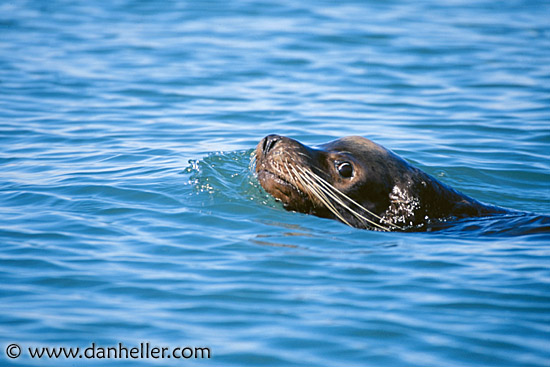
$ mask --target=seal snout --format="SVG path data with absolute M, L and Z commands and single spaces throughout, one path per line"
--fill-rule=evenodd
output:
M 266 136 L 263 140 L 262 145 L 261 143 L 262 149 L 262 153 L 263 155 L 267 155 L 275 146 L 281 139 L 282 137 L 278 135 L 273 134 Z

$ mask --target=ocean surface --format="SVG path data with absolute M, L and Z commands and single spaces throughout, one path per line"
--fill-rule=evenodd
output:
M 22 1 L 0 1 L 0 366 L 273 366 L 296 367 L 372 366 L 465 367 L 550 366 L 550 236 L 547 231 L 550 200 L 550 3 L 543 1 L 403 1 L 289 1 Z M 349 135 L 361 135 L 382 144 L 421 169 L 480 201 L 531 214 L 533 222 L 512 218 L 463 220 L 442 231 L 419 233 L 385 233 L 354 229 L 339 222 L 286 211 L 260 187 L 250 168 L 251 153 L 258 142 L 269 133 L 283 134 L 311 146 Z M 102 358 L 97 350 L 120 344 L 130 349 L 143 343 L 173 349 L 209 348 L 211 356 Z M 29 348 L 93 348 L 75 358 L 32 358 Z

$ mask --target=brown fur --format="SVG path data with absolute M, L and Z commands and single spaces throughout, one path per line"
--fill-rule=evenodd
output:
M 333 218 L 355 227 L 379 230 L 420 229 L 433 222 L 444 219 L 486 215 L 503 212 L 503 209 L 483 204 L 455 190 L 411 165 L 387 149 L 367 139 L 357 136 L 346 137 L 322 145 L 315 149 L 306 146 L 293 139 L 276 135 L 269 135 L 256 146 L 256 171 L 259 182 L 266 191 L 282 202 L 286 209 L 328 218 Z M 352 177 L 344 177 L 339 171 L 339 164 L 351 164 L 353 171 Z

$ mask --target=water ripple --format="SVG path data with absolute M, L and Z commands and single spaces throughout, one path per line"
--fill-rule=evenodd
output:
M 543 2 L 506 2 L 362 1 L 220 1 L 180 2 L 129 1 L 55 2 L 4 2 L 0 4 L 0 317 L 0 342 L 76 346 L 153 343 L 174 347 L 187 344 L 211 346 L 214 365 L 333 366 L 549 366 L 546 344 L 550 334 L 548 216 L 550 205 L 548 145 L 550 50 L 549 6 Z M 261 188 L 249 170 L 250 154 L 260 138 L 278 132 L 314 146 L 346 135 L 361 135 L 381 143 L 431 175 L 482 201 L 517 210 L 517 214 L 498 218 L 466 219 L 431 233 L 378 233 L 353 229 L 338 222 L 287 211 Z M 102 361 L 106 365 L 145 365 L 151 361 Z

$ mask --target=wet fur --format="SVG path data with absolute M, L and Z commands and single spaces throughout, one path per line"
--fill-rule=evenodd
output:
M 367 139 L 355 136 L 343 138 L 320 146 L 315 150 L 289 138 L 275 135 L 270 135 L 263 139 L 256 148 L 254 157 L 255 161 L 255 170 L 259 181 L 266 191 L 282 202 L 286 209 L 338 220 L 353 227 L 384 231 L 397 230 L 425 230 L 429 224 L 451 218 L 459 218 L 486 215 L 505 212 L 503 209 L 481 203 L 455 190 L 411 165 L 385 148 Z M 353 178 L 344 178 L 339 176 L 335 166 L 340 161 L 352 164 L 354 171 Z

